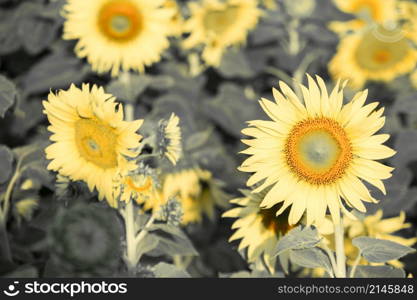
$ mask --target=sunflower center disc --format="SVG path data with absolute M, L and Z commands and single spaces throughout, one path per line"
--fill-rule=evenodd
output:
M 117 166 L 117 157 L 115 148 L 116 146 L 117 137 L 112 128 L 107 125 L 91 119 L 80 119 L 75 124 L 75 138 L 78 150 L 81 156 L 88 161 L 104 169 L 111 168 Z
M 282 207 L 282 202 L 267 209 L 260 209 L 259 212 L 263 226 L 268 230 L 273 231 L 277 236 L 286 234 L 292 227 L 288 222 L 289 210 L 290 209 L 286 209 L 283 213 L 278 216 L 276 216 L 277 211 Z
M 239 7 L 237 6 L 231 6 L 226 9 L 222 10 L 211 10 L 207 12 L 204 17 L 204 26 L 206 30 L 214 32 L 216 34 L 221 34 L 228 30 L 232 24 L 237 20 Z
M 130 41 L 131 40 L 138 36 L 143 26 L 141 13 L 131 1 L 115 0 L 104 5 L 99 12 L 98 22 L 98 26 L 101 32 L 108 38 L 115 41 L 122 42 Z
M 326 118 L 317 118 L 303 121 L 294 126 L 286 142 L 285 151 L 287 162 L 290 168 L 299 178 L 304 180 L 313 184 L 324 184 L 333 182 L 342 176 L 352 157 L 351 145 L 344 130 L 336 121 Z
M 361 40 L 355 52 L 355 57 L 357 62 L 361 68 L 372 71 L 381 71 L 394 66 L 403 60 L 408 54 L 410 50 L 410 46 L 405 39 L 401 37 L 397 31 L 391 31 L 380 28 L 378 32 L 367 32 Z

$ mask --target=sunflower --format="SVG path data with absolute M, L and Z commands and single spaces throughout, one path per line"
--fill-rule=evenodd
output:
M 389 178 L 393 169 L 374 160 L 391 157 L 396 152 L 382 144 L 390 137 L 386 134 L 373 135 L 384 125 L 383 108 L 374 111 L 378 104 L 375 102 L 364 106 L 368 91 L 358 92 L 350 102 L 343 106 L 343 90 L 338 83 L 329 96 L 324 81 L 317 75 L 317 83 L 308 75 L 309 88 L 299 83 L 303 96 L 303 103 L 298 97 L 284 82 L 279 82 L 282 93 L 273 88 L 275 103 L 263 98 L 259 103 L 272 121 L 255 120 L 249 122 L 250 127 L 241 132 L 254 138 L 241 140 L 250 147 L 242 152 L 251 156 L 241 164 L 240 171 L 255 173 L 247 181 L 248 187 L 261 183 L 253 192 L 259 192 L 268 187 L 272 187 L 261 203 L 262 208 L 270 208 L 279 203 L 284 202 L 276 214 L 281 215 L 290 205 L 289 224 L 296 224 L 305 212 L 307 225 L 320 224 L 324 218 L 328 207 L 335 223 L 340 223 L 340 209 L 347 212 L 344 202 L 349 206 L 363 212 L 367 210 L 362 202 L 378 202 L 370 194 L 360 178 L 375 186 L 385 193 L 385 189 L 381 179 Z
M 161 54 L 169 45 L 168 36 L 171 30 L 170 23 L 174 11 L 162 6 L 165 0 L 96 0 L 92 1 L 78 0 L 67 0 L 63 13 L 65 18 L 63 39 L 79 39 L 74 52 L 81 58 L 87 57 L 88 62 L 92 65 L 93 70 L 101 73 L 111 71 L 112 76 L 118 75 L 120 69 L 127 70 L 131 69 L 143 72 L 145 67 L 161 60 Z
M 164 7 L 172 9 L 175 13 L 172 16 L 170 20 L 170 35 L 175 36 L 179 36 L 183 33 L 184 27 L 183 29 L 184 23 L 184 19 L 181 12 L 181 8 L 179 4 L 178 4 L 176 0 L 166 0 Z
M 334 79 L 349 79 L 349 83 L 352 88 L 360 88 L 369 80 L 388 82 L 401 75 L 407 74 L 413 70 L 417 61 L 417 51 L 411 42 L 403 35 L 401 31 L 395 30 L 391 31 L 380 27 L 376 28 L 371 28 L 362 33 L 357 33 L 347 36 L 341 40 L 336 54 L 329 63 L 329 71 Z
M 409 228 L 412 225 L 409 223 L 405 223 L 405 213 L 401 212 L 399 216 L 383 219 L 383 211 L 380 209 L 374 214 L 366 216 L 362 219 L 356 219 L 346 218 L 344 224 L 345 231 L 345 236 L 344 240 L 345 244 L 345 252 L 347 260 L 347 264 L 353 265 L 358 254 L 358 250 L 352 243 L 352 239 L 363 236 L 391 241 L 406 246 L 413 246 L 417 241 L 417 237 L 409 238 L 405 238 L 394 234 L 403 229 Z M 318 229 L 331 249 L 334 249 L 334 235 L 327 230 L 323 233 L 320 226 Z M 398 267 L 403 267 L 403 264 L 397 260 L 394 260 L 387 262 L 391 265 Z M 361 265 L 369 265 L 369 262 L 362 258 L 359 263 Z M 321 274 L 318 270 L 316 274 Z M 377 265 L 379 264 L 372 263 L 372 265 Z
M 164 201 L 153 201 L 153 204 L 144 203 L 149 207 L 153 207 L 153 209 L 159 209 L 158 205 L 165 203 L 169 198 L 176 197 L 180 202 L 183 210 L 182 223 L 184 225 L 191 223 L 201 223 L 205 214 L 212 220 L 215 216 L 215 207 L 218 206 L 225 209 L 228 205 L 227 200 L 227 196 L 222 190 L 222 184 L 219 180 L 215 179 L 209 171 L 198 168 L 191 168 L 174 173 L 168 174 L 164 177 L 161 197 Z
M 351 30 L 359 30 L 368 24 L 376 23 L 382 25 L 389 25 L 396 21 L 398 16 L 396 9 L 397 0 L 333 0 L 337 7 L 343 12 L 355 15 L 358 18 L 345 22 L 335 21 L 330 23 L 329 26 L 335 32 L 343 34 Z
M 202 0 L 201 4 L 193 3 L 190 4 L 190 8 L 192 17 L 184 24 L 185 32 L 191 32 L 190 36 L 184 41 L 184 48 L 189 49 L 197 46 L 203 43 L 204 49 L 202 56 L 203 60 L 210 66 L 219 66 L 223 53 L 229 46 L 241 44 L 246 40 L 248 32 L 256 26 L 261 12 L 257 7 L 257 0 L 230 0 L 226 1 L 212 0 Z
M 160 153 L 165 156 L 170 160 L 173 165 L 177 165 L 176 164 L 180 157 L 182 152 L 181 141 L 181 130 L 179 124 L 180 119 L 173 112 L 168 121 L 162 121 L 160 125 L 161 129 L 160 131 L 161 135 L 160 142 Z
M 234 199 L 229 202 L 239 205 L 227 211 L 221 216 L 225 217 L 238 218 L 233 224 L 231 229 L 237 229 L 234 234 L 230 237 L 229 241 L 241 239 L 239 246 L 239 250 L 247 249 L 247 259 L 249 263 L 253 263 L 260 259 L 262 259 L 270 270 L 274 272 L 276 260 L 275 251 L 278 240 L 292 228 L 288 221 L 289 208 L 277 218 L 276 213 L 282 206 L 281 202 L 267 209 L 259 208 L 265 193 L 264 191 L 258 194 L 252 193 L 248 190 L 242 190 L 244 197 Z
M 48 169 L 56 171 L 61 175 L 74 180 L 82 180 L 86 182 L 90 190 L 97 188 L 100 200 L 106 198 L 109 204 L 115 207 L 117 203 L 113 196 L 113 180 L 118 173 L 136 168 L 136 164 L 125 157 L 136 157 L 136 152 L 129 150 L 139 146 L 141 136 L 135 133 L 141 125 L 144 120 L 138 120 L 130 122 L 123 121 L 124 116 L 122 107 L 115 102 L 115 98 L 104 92 L 103 88 L 93 85 L 90 91 L 89 84 L 83 84 L 81 90 L 73 85 L 67 91 L 61 90 L 56 94 L 50 93 L 47 101 L 43 101 L 44 111 L 51 125 L 47 129 L 53 133 L 50 138 L 53 143 L 45 149 L 47 159 L 53 160 L 48 164 Z

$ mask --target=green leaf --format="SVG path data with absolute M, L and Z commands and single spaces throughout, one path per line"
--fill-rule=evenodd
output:
M 379 263 L 387 262 L 388 261 L 398 259 L 410 253 L 415 252 L 415 249 L 390 241 L 363 236 L 352 239 L 352 244 L 358 248 L 361 252 L 362 256 L 370 262 Z
M 7 147 L 3 145 L 0 145 L 0 171 L 1 169 L 0 176 L 0 184 L 7 182 L 11 175 L 13 170 L 13 164 L 14 156 L 11 150 Z
M 276 250 L 275 255 L 279 255 L 284 252 L 289 250 L 298 249 L 304 249 L 311 248 L 315 246 L 320 242 L 321 238 L 320 238 L 316 229 L 312 227 L 306 227 L 302 228 L 301 226 L 297 226 L 297 227 L 288 232 L 284 237 L 279 240 L 277 246 Z
M 184 270 L 174 265 L 163 262 L 161 262 L 152 268 L 156 277 L 163 278 L 190 278 L 191 276 Z
M 56 37 L 59 25 L 54 18 L 48 17 L 44 17 L 42 13 L 46 9 L 42 4 L 26 2 L 19 7 L 20 21 L 18 22 L 17 33 L 19 36 L 23 46 L 28 53 L 34 55 L 39 53 L 48 47 Z
M 175 226 L 164 224 L 153 224 L 148 230 L 153 233 L 158 240 L 158 247 L 149 252 L 148 255 L 154 256 L 169 255 L 167 256 L 182 255 L 192 255 L 197 256 L 198 254 L 192 243 L 184 232 L 179 228 Z
M 154 249 L 158 246 L 158 238 L 152 234 L 147 234 L 141 241 L 137 247 L 136 251 L 137 257 L 140 257 L 150 251 Z
M 254 72 L 252 71 L 251 67 L 248 62 L 248 60 L 244 53 L 245 52 L 234 50 L 233 49 L 228 51 L 223 55 L 220 66 L 217 70 L 226 78 L 235 77 L 248 78 L 254 76 Z
M 406 275 L 404 270 L 403 269 L 395 268 L 391 266 L 357 266 L 354 276 L 354 278 L 405 278 Z M 351 270 L 351 267 L 349 267 L 347 274 L 350 274 Z
M 258 103 L 255 99 L 249 99 L 245 94 L 242 88 L 234 84 L 226 83 L 221 86 L 217 97 L 210 101 L 206 101 L 202 102 L 203 113 L 211 120 L 228 133 L 238 138 L 241 137 L 241 131 L 245 126 L 247 121 L 265 118 L 265 116 Z
M 5 77 L 1 75 L 0 76 L 0 117 L 3 118 L 8 109 L 14 104 L 17 96 L 17 91 L 15 86 L 14 83 L 9 80 Z
M 23 78 L 22 83 L 25 94 L 29 94 L 46 92 L 52 89 L 57 89 L 62 88 L 67 89 L 72 83 L 76 84 L 81 82 L 86 75 L 90 70 L 90 66 L 83 66 L 82 62 L 78 59 L 65 53 L 63 49 L 59 49 L 54 53 L 45 57 L 32 67 L 29 71 Z
M 110 83 L 107 87 L 107 91 L 115 96 L 120 100 L 131 101 L 135 101 L 138 96 L 145 92 L 147 88 L 161 89 L 165 89 L 170 87 L 174 85 L 174 80 L 169 76 L 164 75 L 156 76 L 144 75 L 140 75 L 129 73 L 125 73 L 120 76 L 116 79 L 110 82 Z
M 331 273 L 332 268 L 331 263 L 329 258 L 322 249 L 315 247 L 314 248 L 298 249 L 290 250 L 290 260 L 295 263 L 303 267 L 310 268 L 322 268 L 326 269 L 328 273 Z

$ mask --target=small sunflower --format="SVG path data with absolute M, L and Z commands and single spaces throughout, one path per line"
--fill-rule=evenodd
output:
M 215 215 L 215 207 L 218 206 L 224 208 L 228 206 L 227 199 L 227 195 L 221 190 L 222 183 L 214 178 L 209 171 L 198 168 L 191 168 L 175 173 L 167 174 L 163 180 L 162 197 L 165 201 L 172 197 L 177 197 L 181 204 L 183 212 L 182 220 L 182 224 L 186 225 L 190 223 L 198 223 L 202 222 L 203 216 L 206 215 L 211 219 L 213 219 Z M 153 209 L 157 208 L 155 205 Z
M 237 45 L 245 42 L 249 31 L 255 27 L 261 14 L 261 10 L 257 8 L 258 0 L 229 0 L 225 1 L 213 0 L 202 0 L 201 4 L 193 3 L 190 4 L 190 8 L 192 17 L 184 23 L 185 32 L 191 32 L 190 36 L 184 41 L 184 48 L 189 49 L 197 46 L 201 44 L 205 46 L 202 55 L 203 60 L 210 66 L 219 66 L 224 50 L 233 45 Z
M 173 113 L 170 117 L 168 121 L 162 121 L 160 125 L 160 136 L 161 134 L 160 143 L 160 151 L 161 155 L 165 155 L 169 159 L 173 165 L 177 165 L 176 164 L 181 156 L 182 152 L 181 139 L 181 130 L 179 126 L 180 119 Z
M 265 193 L 255 194 L 248 190 L 243 190 L 244 197 L 234 199 L 229 202 L 240 205 L 227 211 L 221 216 L 225 217 L 238 218 L 233 224 L 231 229 L 237 229 L 234 234 L 230 237 L 229 241 L 241 239 L 239 246 L 239 250 L 247 248 L 247 258 L 249 263 L 253 263 L 259 259 L 263 260 L 271 271 L 274 270 L 277 257 L 274 256 L 277 243 L 279 239 L 289 231 L 292 227 L 288 222 L 289 209 L 286 209 L 285 212 L 276 218 L 276 213 L 282 206 L 281 202 L 267 209 L 259 208 Z
M 389 25 L 396 21 L 398 16 L 396 9 L 397 0 L 333 0 L 337 7 L 343 12 L 355 15 L 358 18 L 345 22 L 335 21 L 330 23 L 329 26 L 335 32 L 343 34 L 351 30 L 355 31 L 363 28 L 368 24 L 376 23 L 382 25 Z
M 65 19 L 63 39 L 79 39 L 74 52 L 81 58 L 86 57 L 95 72 L 101 73 L 111 71 L 112 76 L 117 76 L 121 68 L 125 71 L 132 69 L 143 73 L 145 67 L 161 60 L 161 54 L 169 45 L 168 36 L 171 30 L 170 24 L 173 13 L 171 9 L 163 7 L 164 0 L 155 0 L 151 1 L 145 0 L 67 0 L 63 13 Z
M 105 197 L 111 206 L 117 206 L 113 194 L 113 180 L 118 173 L 137 168 L 136 164 L 125 157 L 136 157 L 136 152 L 129 150 L 139 146 L 141 136 L 135 133 L 141 125 L 144 120 L 138 120 L 130 122 L 123 121 L 124 116 L 122 107 L 115 102 L 115 98 L 104 92 L 103 88 L 94 85 L 91 90 L 88 84 L 82 84 L 82 90 L 72 85 L 69 90 L 62 90 L 55 94 L 51 92 L 47 100 L 43 101 L 44 111 L 51 125 L 47 129 L 53 133 L 50 138 L 53 143 L 45 149 L 47 159 L 53 160 L 48 164 L 48 169 L 56 171 L 61 175 L 73 180 L 82 180 L 86 182 L 90 190 L 97 188 L 100 201 Z
M 383 108 L 374 111 L 378 104 L 375 102 L 364 106 L 368 91 L 358 92 L 350 102 L 343 106 L 343 90 L 338 83 L 329 96 L 323 80 L 317 76 L 317 83 L 308 75 L 309 88 L 298 83 L 303 95 L 303 103 L 284 82 L 280 82 L 281 92 L 273 88 L 275 103 L 263 98 L 259 103 L 272 121 L 255 120 L 249 122 L 250 127 L 241 132 L 254 138 L 241 140 L 250 147 L 242 152 L 251 156 L 241 164 L 240 171 L 255 173 L 247 181 L 248 187 L 261 183 L 254 191 L 256 193 L 271 187 L 260 205 L 264 208 L 270 208 L 279 203 L 284 202 L 276 214 L 281 215 L 290 205 L 289 224 L 296 224 L 305 212 L 307 225 L 322 223 L 328 207 L 335 223 L 340 223 L 340 210 L 346 211 L 345 204 L 362 212 L 367 210 L 362 202 L 378 202 L 371 195 L 361 179 L 375 186 L 385 193 L 385 189 L 382 180 L 391 177 L 392 168 L 375 161 L 392 156 L 396 152 L 382 144 L 390 137 L 386 134 L 374 134 L 384 125 Z
M 405 37 L 400 31 L 396 30 L 392 31 L 380 27 L 376 28 L 371 28 L 362 33 L 357 33 L 347 36 L 341 40 L 336 54 L 329 63 L 329 71 L 334 79 L 349 79 L 349 83 L 352 88 L 361 88 L 368 80 L 388 82 L 399 76 L 411 72 L 415 67 L 417 60 L 417 52 L 410 40 Z

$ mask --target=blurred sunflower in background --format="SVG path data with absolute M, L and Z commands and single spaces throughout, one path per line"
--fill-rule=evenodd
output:
M 200 3 L 190 3 L 191 17 L 184 23 L 184 31 L 190 33 L 190 36 L 185 39 L 183 45 L 185 49 L 190 49 L 203 44 L 204 49 L 202 53 L 202 58 L 208 66 L 219 66 L 221 61 L 222 56 L 228 47 L 241 44 L 245 42 L 249 31 L 255 28 L 262 11 L 257 6 L 259 1 L 255 0 L 229 0 L 225 1 L 213 0 L 201 0 Z
M 129 122 L 123 121 L 124 115 L 122 106 L 115 102 L 115 98 L 111 94 L 106 94 L 103 88 L 93 85 L 91 90 L 89 84 L 83 84 L 81 89 L 73 85 L 67 90 L 62 90 L 55 94 L 51 92 L 47 100 L 43 101 L 44 111 L 51 125 L 47 129 L 53 133 L 50 138 L 53 143 L 45 149 L 47 159 L 52 160 L 47 168 L 73 180 L 80 180 L 85 181 L 92 192 L 97 187 L 100 201 L 105 197 L 109 204 L 114 207 L 118 204 L 113 197 L 113 181 L 118 172 L 136 169 L 136 164 L 125 157 L 134 157 L 138 154 L 130 149 L 138 148 L 141 136 L 135 133 L 142 126 L 143 120 Z
M 184 27 L 184 18 L 181 11 L 181 6 L 179 5 L 178 4 L 176 0 L 166 0 L 164 4 L 164 7 L 168 8 L 174 11 L 174 14 L 171 16 L 170 21 L 169 28 L 170 26 L 170 35 L 175 36 L 179 36 L 183 33 Z
M 175 10 L 163 6 L 165 0 L 99 0 L 95 1 L 75 0 L 68 0 L 64 7 L 63 14 L 65 18 L 63 39 L 78 39 L 75 51 L 80 58 L 86 57 L 88 62 L 92 65 L 93 70 L 99 73 L 111 71 L 111 76 L 117 76 L 120 70 L 127 71 L 132 69 L 140 72 L 144 71 L 145 66 L 149 66 L 161 59 L 162 52 L 169 47 L 168 36 L 172 29 L 170 25 Z
M 363 236 L 391 241 L 406 246 L 413 246 L 417 241 L 417 237 L 405 238 L 397 235 L 397 232 L 410 227 L 411 223 L 405 223 L 405 213 L 401 212 L 399 216 L 388 218 L 383 218 L 383 212 L 380 208 L 375 214 L 368 215 L 361 219 L 346 218 L 344 223 L 345 233 L 344 245 L 348 265 L 353 265 L 358 255 L 358 248 L 352 244 L 352 239 Z M 331 249 L 335 249 L 334 240 L 334 235 L 326 227 L 324 231 L 320 226 L 317 230 L 325 236 L 325 241 Z M 393 266 L 399 268 L 403 267 L 403 263 L 398 260 L 392 260 L 387 263 Z M 379 265 L 375 263 L 370 263 L 362 257 L 358 265 Z M 323 271 L 317 271 L 315 275 L 320 275 Z
M 349 85 L 354 88 L 360 89 L 368 80 L 389 82 L 398 76 L 406 74 L 414 70 L 417 62 L 417 50 L 411 40 L 407 39 L 402 30 L 395 29 L 391 30 L 381 27 L 370 27 L 364 32 L 357 32 L 343 38 L 340 42 L 336 54 L 329 63 L 329 71 L 333 78 L 349 79 Z
M 359 30 L 367 25 L 373 23 L 383 25 L 394 21 L 397 19 L 396 8 L 397 0 L 333 0 L 336 6 L 343 12 L 354 15 L 356 18 L 352 20 L 343 22 L 344 21 L 336 21 L 330 22 L 329 27 L 332 30 L 340 34 L 344 34 L 349 31 L 354 31 Z
M 343 105 L 343 89 L 337 84 L 329 95 L 324 81 L 317 75 L 317 83 L 308 75 L 308 88 L 301 84 L 297 84 L 302 92 L 302 100 L 283 82 L 280 82 L 281 92 L 273 88 L 275 103 L 263 98 L 259 103 L 272 121 L 255 120 L 249 122 L 250 128 L 243 129 L 241 133 L 254 138 L 241 140 L 250 147 L 240 153 L 251 155 L 241 164 L 240 171 L 255 173 L 247 181 L 247 186 L 260 185 L 254 189 L 255 193 L 271 187 L 261 203 L 261 207 L 270 208 L 282 203 L 275 215 L 279 216 L 291 206 L 289 214 L 289 225 L 295 225 L 305 213 L 307 225 L 322 223 L 328 207 L 334 223 L 338 224 L 341 210 L 347 212 L 345 204 L 362 212 L 367 211 L 362 201 L 374 203 L 378 201 L 371 196 L 361 179 L 375 186 L 385 194 L 385 190 L 382 180 L 391 177 L 392 168 L 375 161 L 393 156 L 395 151 L 382 144 L 389 138 L 388 134 L 374 134 L 384 125 L 383 108 L 376 110 L 377 102 L 366 105 L 367 91 L 358 92 L 349 103 Z
M 238 249 L 241 250 L 247 248 L 247 259 L 249 263 L 254 263 L 259 259 L 263 260 L 270 271 L 274 273 L 277 256 L 274 256 L 277 243 L 280 237 L 284 235 L 293 227 L 288 222 L 289 208 L 277 218 L 275 213 L 281 208 L 282 203 L 277 204 L 267 209 L 262 209 L 260 205 L 265 195 L 264 191 L 258 194 L 253 193 L 248 190 L 242 190 L 244 197 L 233 199 L 229 201 L 239 206 L 225 212 L 222 216 L 230 218 L 238 218 L 233 224 L 231 229 L 236 229 L 235 233 L 230 237 L 229 241 L 232 241 L 241 239 Z
M 190 223 L 201 223 L 205 215 L 210 219 L 214 219 L 215 215 L 215 207 L 226 208 L 228 204 L 227 194 L 222 189 L 222 184 L 219 180 L 215 179 L 209 171 L 198 168 L 190 168 L 174 173 L 164 175 L 162 186 L 162 197 L 165 203 L 169 198 L 176 197 L 181 204 L 183 213 L 182 220 L 182 224 L 186 225 Z M 158 201 L 152 201 L 153 204 L 149 205 L 154 209 L 158 209 Z

